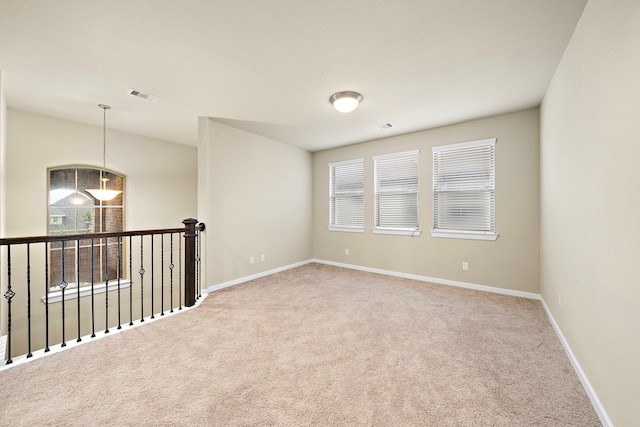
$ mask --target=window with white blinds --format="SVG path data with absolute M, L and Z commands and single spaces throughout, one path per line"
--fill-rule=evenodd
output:
M 329 230 L 336 231 L 364 232 L 364 172 L 363 159 L 353 160 L 329 163 L 330 187 L 330 197 Z
M 395 234 L 419 236 L 421 232 L 419 227 L 418 214 L 419 182 L 419 150 L 409 151 L 373 157 L 374 163 L 374 223 L 373 232 L 380 234 Z
M 490 240 L 494 240 L 498 237 L 495 228 L 495 138 L 441 146 L 433 148 L 433 191 L 434 225 L 431 236 L 442 237 Z

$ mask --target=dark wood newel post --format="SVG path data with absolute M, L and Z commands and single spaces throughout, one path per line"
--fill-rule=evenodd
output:
M 184 275 L 185 297 L 185 306 L 189 307 L 194 305 L 196 300 L 196 279 L 195 275 L 196 269 L 196 225 L 198 222 L 196 219 L 190 218 L 182 221 L 186 228 L 184 236 L 185 238 L 185 254 Z

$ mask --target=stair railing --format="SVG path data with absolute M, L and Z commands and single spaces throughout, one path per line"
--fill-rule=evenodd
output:
M 15 355 L 24 355 L 29 359 L 38 349 L 48 353 L 53 345 L 66 346 L 70 336 L 80 343 L 85 336 L 96 337 L 96 331 L 104 326 L 104 333 L 108 334 L 111 328 L 122 329 L 124 325 L 134 326 L 134 320 L 141 322 L 194 305 L 202 295 L 201 252 L 201 234 L 205 229 L 205 225 L 192 218 L 183 220 L 183 228 L 10 238 L 0 239 L 2 254 L 0 265 L 0 280 L 3 299 L 0 308 L 0 335 L 6 335 L 6 364 L 11 364 Z

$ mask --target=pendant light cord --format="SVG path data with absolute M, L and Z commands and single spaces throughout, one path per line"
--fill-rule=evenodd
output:
M 106 110 L 110 109 L 111 107 L 107 105 L 103 104 L 99 104 L 99 107 L 103 109 L 103 168 L 102 173 L 106 173 Z
M 96 189 L 86 189 L 87 192 L 92 195 L 95 199 L 100 201 L 100 205 L 101 207 L 103 202 L 111 200 L 118 195 L 122 194 L 122 190 L 106 190 L 106 183 L 109 179 L 105 177 L 106 173 L 106 111 L 112 107 L 102 104 L 97 105 L 103 109 L 103 168 L 100 172 L 100 175 L 102 184 Z
M 103 171 L 106 167 L 106 111 L 107 107 L 106 109 L 103 105 L 103 156 Z

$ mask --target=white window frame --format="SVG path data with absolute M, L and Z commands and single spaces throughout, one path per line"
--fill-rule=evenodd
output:
M 495 150 L 496 138 L 486 139 L 432 147 L 433 157 L 433 205 L 434 227 L 430 235 L 439 238 L 451 238 L 481 240 L 496 240 L 498 236 L 495 225 Z M 450 193 L 455 191 L 475 192 L 481 195 L 488 196 L 488 202 L 483 207 L 485 212 L 488 212 L 488 217 L 483 215 L 481 221 L 490 225 L 485 230 L 471 229 L 471 227 L 447 228 L 440 227 L 438 210 L 439 204 L 439 194 L 446 192 Z M 442 185 L 438 175 L 443 168 L 442 163 L 446 161 L 458 160 L 449 156 L 446 160 L 441 157 L 440 153 L 449 152 L 446 154 L 457 151 L 461 154 L 468 153 L 468 149 L 477 147 L 489 149 L 489 156 L 481 155 L 474 159 L 465 160 L 476 162 L 481 167 L 489 170 L 489 176 L 485 183 L 470 183 L 461 189 L 459 184 L 462 180 L 458 181 L 455 189 L 447 189 Z
M 48 292 L 48 296 L 42 296 L 40 300 L 44 303 L 54 303 L 61 302 L 63 298 L 63 294 L 61 290 L 57 290 Z M 121 290 L 131 287 L 131 279 L 121 279 L 119 285 L 117 279 L 109 281 L 108 292 L 118 290 L 118 284 L 120 290 Z M 67 287 L 65 291 L 64 298 L 65 301 L 75 299 L 78 297 L 78 290 L 73 282 L 72 286 Z M 107 292 L 107 289 L 105 282 L 94 284 L 93 293 L 95 295 Z M 79 292 L 81 298 L 89 296 L 92 294 L 92 289 L 90 285 L 88 286 L 81 286 Z
M 328 163 L 329 169 L 329 222 L 328 229 L 331 231 L 354 232 L 364 232 L 364 158 Z M 336 191 L 335 173 L 336 169 L 343 168 L 352 168 L 359 165 L 361 169 L 354 172 L 360 175 L 360 186 L 348 190 Z M 342 215 L 337 215 L 336 212 L 337 207 L 336 202 L 336 198 L 344 197 L 346 198 L 360 196 L 360 202 L 356 209 L 359 210 L 359 219 L 357 211 L 355 217 L 349 218 L 350 222 L 347 224 L 336 224 L 338 218 L 343 217 Z M 355 178 L 358 178 L 356 174 Z
M 421 235 L 421 230 L 419 226 L 419 155 L 420 149 L 383 155 L 373 156 L 374 166 L 374 226 L 371 231 L 376 234 L 383 234 L 400 235 L 416 237 Z M 380 201 L 380 194 L 415 194 L 415 205 L 416 227 L 397 227 L 381 226 L 379 221 Z M 405 158 L 412 158 L 414 157 L 418 160 L 418 166 L 415 175 L 415 185 L 410 183 L 409 185 L 402 188 L 384 189 L 380 188 L 381 179 L 380 175 L 379 164 L 388 160 L 395 160 Z M 408 169 L 407 172 L 413 172 Z

